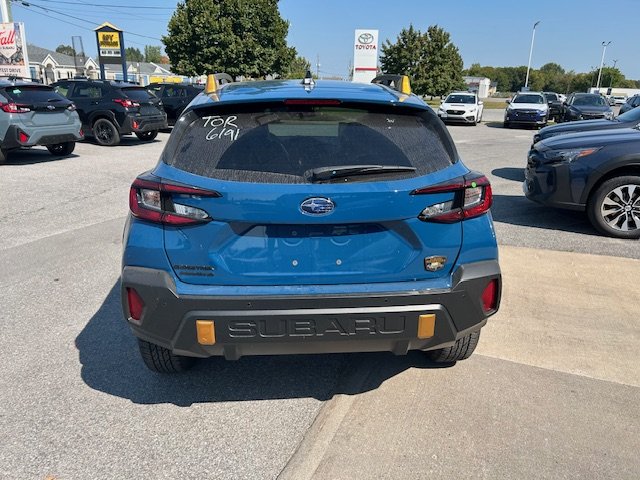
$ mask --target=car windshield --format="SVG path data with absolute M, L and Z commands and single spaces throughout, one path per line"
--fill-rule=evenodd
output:
M 61 101 L 66 99 L 51 88 L 46 86 L 15 86 L 11 87 L 6 87 L 3 93 L 13 101 L 17 103 L 44 103 Z
M 471 104 L 475 104 L 475 97 L 472 95 L 465 95 L 454 94 L 450 95 L 446 98 L 444 103 L 450 103 Z
M 558 99 L 557 95 L 553 93 L 549 93 L 545 94 L 545 96 L 548 101 L 557 101 Z
M 586 95 L 582 96 L 575 96 L 572 101 L 570 105 L 581 106 L 604 106 L 606 105 L 605 101 L 603 97 L 599 95 Z
M 456 161 L 457 155 L 450 137 L 435 115 L 421 110 L 364 106 L 357 104 L 347 107 L 294 105 L 288 106 L 267 104 L 260 108 L 252 105 L 228 106 L 223 105 L 191 111 L 184 116 L 172 133 L 162 156 L 164 162 L 187 172 L 222 180 L 268 183 L 309 183 L 309 171 L 317 171 L 327 167 L 338 170 L 366 166 L 368 171 L 404 178 L 424 175 L 447 167 Z M 358 178 L 359 182 L 377 180 L 373 174 L 366 178 Z
M 537 104 L 541 104 L 546 103 L 541 95 L 528 95 L 524 94 L 526 95 L 518 95 L 514 98 L 512 103 L 518 103 Z

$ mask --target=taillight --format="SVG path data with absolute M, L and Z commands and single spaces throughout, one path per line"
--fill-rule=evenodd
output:
M 112 100 L 116 103 L 117 103 L 126 108 L 137 107 L 141 105 L 137 102 L 135 102 L 129 99 L 117 98 L 116 98 Z
M 493 278 L 485 288 L 482 294 L 482 304 L 484 313 L 490 313 L 495 311 L 497 307 L 498 295 L 498 280 Z
M 127 294 L 127 298 L 129 310 L 130 317 L 134 320 L 138 321 L 141 319 L 144 307 L 144 302 L 136 290 L 132 288 L 126 288 Z
M 428 206 L 420 213 L 419 218 L 424 221 L 429 221 L 447 223 L 452 223 L 480 216 L 488 211 L 492 204 L 492 190 L 489 180 L 484 176 L 476 173 L 472 173 L 462 178 L 458 178 L 446 183 L 414 190 L 411 195 L 437 194 L 450 192 L 454 194 L 454 199 Z
M 26 113 L 31 111 L 32 110 L 28 107 L 24 105 L 20 105 L 15 103 L 0 103 L 0 107 L 4 112 L 9 113 Z
M 217 192 L 179 185 L 163 183 L 138 178 L 133 183 L 130 190 L 129 204 L 132 214 L 137 217 L 148 221 L 170 225 L 189 225 L 211 221 L 207 212 L 201 209 L 187 205 L 178 202 L 180 196 L 189 198 L 208 197 L 220 197 L 221 195 Z

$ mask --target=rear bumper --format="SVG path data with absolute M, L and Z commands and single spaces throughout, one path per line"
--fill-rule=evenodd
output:
M 2 147 L 7 150 L 40 145 L 53 145 L 62 143 L 79 141 L 85 138 L 81 134 L 81 127 L 80 122 L 75 124 L 34 127 L 12 125 L 8 128 L 2 143 Z M 20 142 L 19 137 L 19 132 L 23 132 L 30 138 L 25 142 Z
M 497 259 L 460 266 L 453 275 L 452 288 L 444 290 L 338 295 L 305 295 L 238 297 L 178 295 L 171 275 L 163 270 L 125 266 L 122 273 L 122 304 L 124 315 L 136 336 L 169 349 L 177 354 L 200 357 L 219 356 L 235 359 L 248 355 L 389 351 L 404 355 L 410 350 L 429 350 L 450 346 L 457 339 L 482 327 L 489 316 L 498 310 L 501 290 L 501 275 Z M 196 320 L 212 320 L 215 325 L 215 345 L 201 345 L 197 339 Z M 141 321 L 131 319 L 127 300 L 127 288 L 133 288 L 145 302 Z M 480 298 L 486 286 L 495 278 L 498 282 L 496 310 L 484 312 Z M 434 334 L 426 338 L 418 338 L 418 316 L 435 314 Z
M 121 129 L 121 133 L 125 134 L 128 133 L 141 133 L 159 130 L 168 128 L 167 118 L 166 114 L 162 113 L 157 115 L 127 115 Z

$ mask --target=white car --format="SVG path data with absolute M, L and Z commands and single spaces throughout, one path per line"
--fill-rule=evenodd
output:
M 482 121 L 483 106 L 483 102 L 478 99 L 476 93 L 470 92 L 455 92 L 448 95 L 440 106 L 437 113 L 443 122 L 458 122 L 469 123 L 475 125 Z
M 540 92 L 519 92 L 511 100 L 507 100 L 508 106 L 505 111 L 504 122 L 504 127 L 509 128 L 514 125 L 527 125 L 539 128 L 546 126 L 549 116 L 549 108 L 545 96 Z
M 625 96 L 613 96 L 615 103 L 615 105 L 622 105 L 627 102 L 627 97 Z

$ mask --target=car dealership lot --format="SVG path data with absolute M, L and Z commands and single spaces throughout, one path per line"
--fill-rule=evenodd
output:
M 273 478 L 282 472 L 282 478 L 490 478 L 639 478 L 640 374 L 636 357 L 640 334 L 637 322 L 637 280 L 640 276 L 640 243 L 598 236 L 583 214 L 553 210 L 525 200 L 521 187 L 525 156 L 535 130 L 501 129 L 502 110 L 486 110 L 483 125 L 448 127 L 466 164 L 490 176 L 495 196 L 494 214 L 505 283 L 502 309 L 483 331 L 477 354 L 451 368 L 434 368 L 417 353 L 402 357 L 382 354 L 244 358 L 237 362 L 209 359 L 184 376 L 156 376 L 145 369 L 121 313 L 118 286 L 122 232 L 131 180 L 155 164 L 168 134 L 146 145 L 130 137 L 112 149 L 81 142 L 70 158 L 54 160 L 45 149 L 15 153 L 0 171 L 0 227 L 2 343 L 5 353 L 0 361 L 0 435 L 0 478 L 14 479 L 161 478 Z

